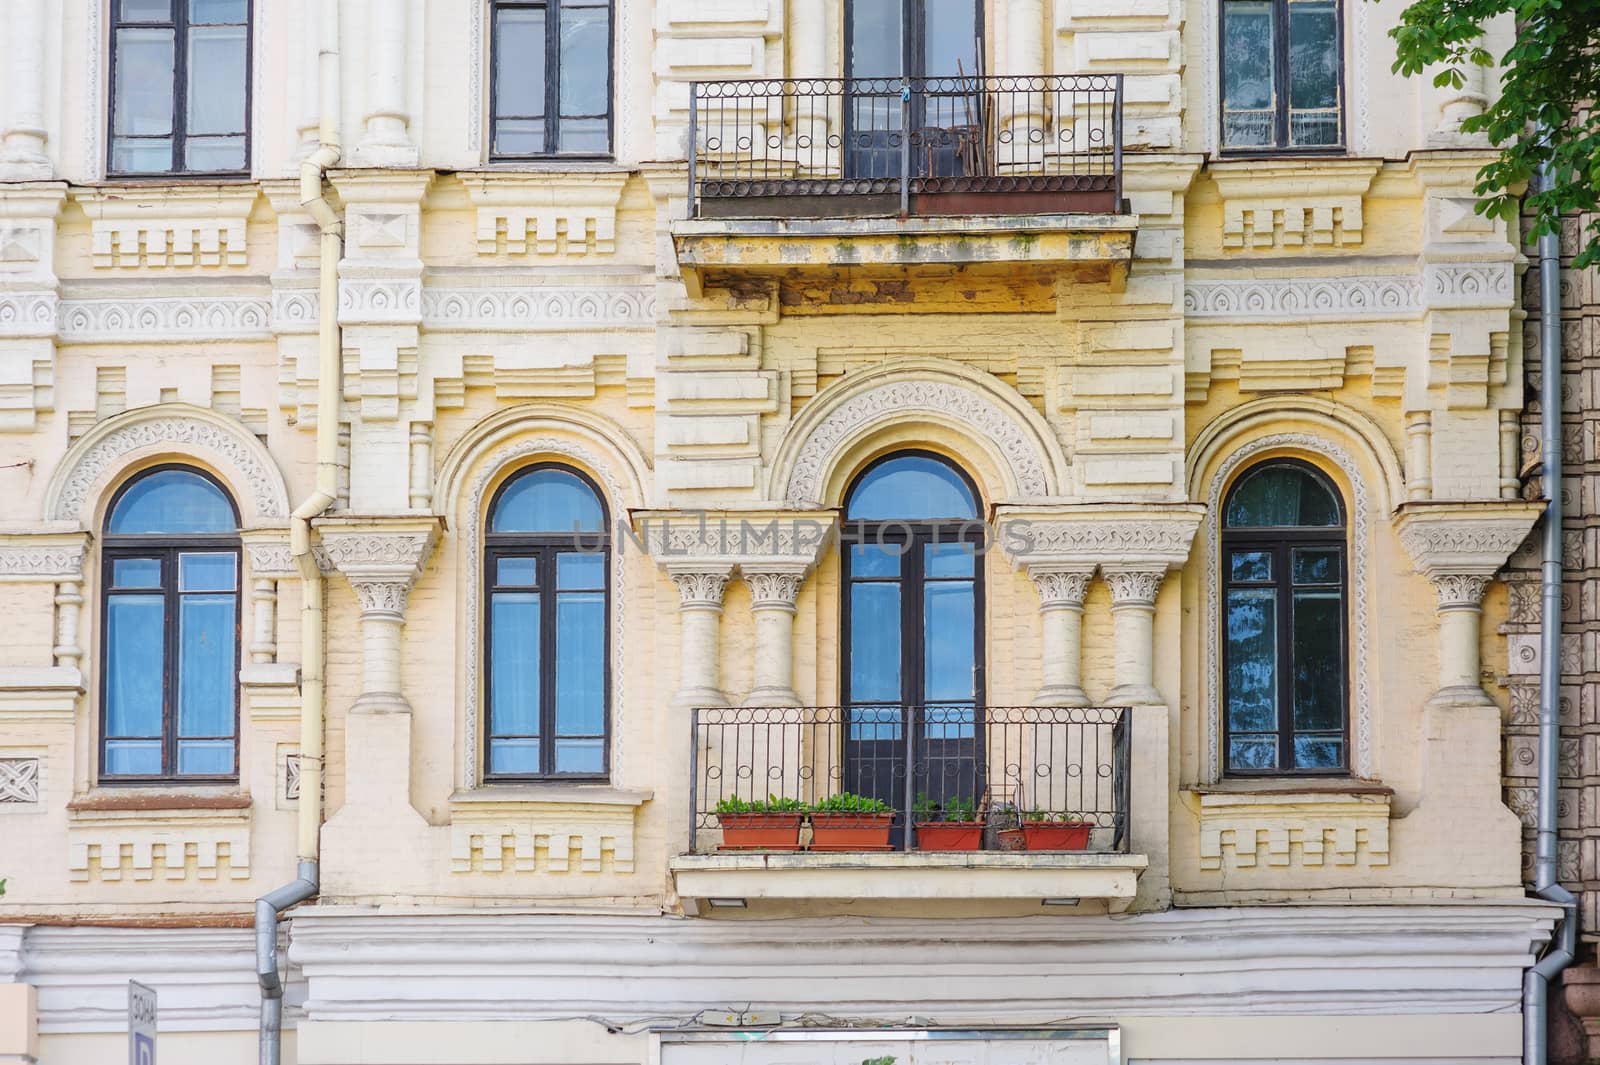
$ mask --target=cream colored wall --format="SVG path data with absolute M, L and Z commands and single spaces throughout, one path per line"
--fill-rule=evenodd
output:
M 627 545 L 618 770 L 605 803 L 523 796 L 472 823 L 603 837 L 598 868 L 486 870 L 466 838 L 466 658 L 464 492 L 507 447 L 541 439 L 524 457 L 594 454 L 615 517 L 639 509 L 781 505 L 778 462 L 798 445 L 794 427 L 865 379 L 934 380 L 1003 405 L 1060 467 L 1059 493 L 1047 500 L 1010 492 L 1001 456 L 958 416 L 926 414 L 864 434 L 826 471 L 827 507 L 870 455 L 912 442 L 945 451 L 969 466 L 989 503 L 1057 506 L 1140 502 L 1164 513 L 1203 495 L 1225 452 L 1188 471 L 1198 442 L 1245 402 L 1264 405 L 1234 446 L 1286 433 L 1312 436 L 1348 451 L 1371 496 L 1371 776 L 1395 791 L 1390 805 L 1351 812 L 1307 796 L 1261 815 L 1201 813 L 1205 747 L 1205 533 L 1160 591 L 1154 623 L 1155 682 L 1171 748 L 1141 754 L 1172 788 L 1137 800 L 1169 829 L 1134 842 L 1153 854 L 1143 905 L 1196 901 L 1516 892 L 1515 824 L 1496 797 L 1498 728 L 1484 708 L 1429 709 L 1441 653 L 1432 590 L 1393 522 L 1401 503 L 1469 499 L 1491 510 L 1507 495 L 1502 416 L 1521 406 L 1513 234 L 1462 213 L 1481 154 L 1438 138 L 1432 89 L 1392 80 L 1378 47 L 1395 8 L 1360 4 L 1368 55 L 1354 99 L 1385 100 L 1349 159 L 1242 168 L 1204 163 L 1208 69 L 1202 4 L 1040 4 L 1043 66 L 1130 73 L 1128 193 L 1141 224 L 1126 290 L 1070 280 L 987 312 L 809 314 L 763 282 L 689 299 L 672 255 L 670 223 L 683 210 L 683 102 L 691 78 L 775 75 L 797 62 L 785 44 L 821 6 L 667 0 L 619 4 L 618 167 L 488 167 L 467 122 L 475 92 L 461 74 L 477 17 L 468 2 L 346 3 L 344 133 L 350 166 L 331 177 L 346 213 L 344 348 L 353 455 L 348 512 L 369 516 L 371 529 L 432 512 L 445 524 L 409 594 L 403 668 L 409 716 L 352 713 L 362 683 L 361 609 L 346 577 L 329 580 L 326 884 L 330 897 L 480 904 L 578 898 L 673 909 L 666 859 L 684 847 L 687 811 L 679 594 L 657 563 Z M 35 810 L 0 809 L 10 883 L 0 916 L 196 911 L 235 914 L 291 873 L 293 804 L 281 794 L 294 731 L 299 582 L 276 575 L 276 682 L 247 686 L 240 728 L 246 815 L 178 832 L 197 851 L 248 826 L 249 876 L 191 858 L 182 879 L 73 877 L 68 844 L 81 838 L 142 839 L 183 822 L 173 811 L 84 829 L 66 802 L 103 791 L 93 785 L 99 560 L 91 539 L 109 491 L 142 465 L 174 456 L 215 468 L 241 501 L 256 489 L 212 447 L 147 442 L 104 466 L 82 514 L 44 521 L 52 478 L 85 456 L 71 444 L 100 429 L 205 412 L 266 451 L 276 489 L 292 504 L 309 491 L 315 419 L 314 318 L 305 315 L 316 259 L 290 182 L 103 188 L 90 4 L 73 0 L 44 18 L 46 185 L 0 184 L 0 234 L 35 233 L 36 252 L 0 255 L 0 300 L 42 299 L 52 321 L 41 329 L 0 326 L 0 477 L 5 551 L 33 552 L 32 533 L 77 531 L 81 565 L 26 562 L 0 586 L 0 756 L 42 754 L 45 786 Z M 309 126 L 312 4 L 260 4 L 254 168 L 259 179 L 287 179 Z M 987 559 L 990 702 L 1026 704 L 1038 689 L 1042 640 L 1037 593 L 1021 567 L 998 552 Z M 838 563 L 826 555 L 800 590 L 794 645 L 796 689 L 808 704 L 838 699 Z M 735 576 L 722 599 L 720 685 L 735 702 L 752 686 L 755 643 L 748 588 Z M 1315 277 L 1340 293 L 1326 306 L 1219 314 L 1191 300 L 1203 285 L 1259 284 L 1271 299 Z M 1083 687 L 1098 701 L 1114 688 L 1112 594 L 1097 578 L 1084 602 Z M 564 309 L 449 311 L 447 296 L 541 292 L 574 289 Z M 399 79 L 411 148 L 369 144 L 368 111 Z M 57 596 L 78 572 L 80 676 L 56 653 Z M 1203 868 L 1205 824 L 1225 815 L 1262 833 Z M 1267 836 L 1327 839 L 1347 830 L 1363 841 L 1314 866 L 1299 841 L 1276 863 Z M 182 298 L 236 315 L 218 326 L 135 315 Z M 1503 595 L 1490 591 L 1478 640 L 1484 664 L 1502 658 Z M 194 233 L 223 242 L 215 262 L 184 263 L 155 245 Z M 1400 303 L 1376 308 L 1350 302 L 1360 280 L 1404 278 Z M 994 51 L 1004 53 L 1029 4 L 996 2 Z M 479 441 L 473 430 L 510 413 L 544 421 Z M 1477 288 L 1434 291 L 1464 265 L 1483 271 Z M 401 62 L 373 52 L 392 30 L 406 40 Z M 254 608 L 252 562 L 242 586 L 246 644 Z M 837 12 L 822 33 L 827 61 L 837 64 Z M 630 319 L 584 292 L 634 299 Z M 246 525 L 282 537 L 283 514 Z M 960 280 L 928 282 L 959 305 Z M 1310 451 L 1343 486 L 1348 472 Z

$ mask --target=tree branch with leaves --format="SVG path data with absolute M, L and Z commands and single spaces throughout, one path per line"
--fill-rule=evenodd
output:
M 1593 105 L 1600 100 L 1600 0 L 1412 0 L 1390 35 L 1398 45 L 1394 71 L 1413 77 L 1435 68 L 1434 85 L 1462 88 L 1468 65 L 1495 67 L 1497 60 L 1482 44 L 1485 25 L 1498 16 L 1512 14 L 1518 27 L 1514 44 L 1498 61 L 1501 71 L 1501 93 L 1482 114 L 1467 117 L 1462 124 L 1463 133 L 1484 133 L 1500 154 L 1478 172 L 1475 191 L 1480 198 L 1478 212 L 1509 220 L 1518 214 L 1520 190 L 1530 187 L 1523 204 L 1534 217 L 1534 234 L 1556 232 L 1562 216 L 1600 207 L 1600 111 Z M 1600 262 L 1600 221 L 1598 217 L 1587 230 L 1577 268 Z M 1532 182 L 1544 164 L 1550 164 L 1554 179 L 1548 187 Z

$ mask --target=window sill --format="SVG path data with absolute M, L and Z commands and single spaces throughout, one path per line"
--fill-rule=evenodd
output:
M 151 790 L 147 787 L 122 789 L 100 788 L 74 798 L 68 805 L 68 876 L 75 882 L 248 880 L 249 876 L 252 796 L 234 789 Z
M 233 790 L 205 790 L 199 789 L 157 790 L 171 785 L 104 784 L 97 789 L 73 798 L 67 805 L 69 816 L 75 821 L 95 818 L 99 815 L 191 815 L 196 812 L 245 817 L 253 802 L 250 794 Z
M 1201 871 L 1214 872 L 1266 869 L 1345 867 L 1355 869 L 1389 865 L 1389 824 L 1393 790 L 1379 783 L 1347 778 L 1230 780 L 1218 784 L 1184 789 L 1184 798 L 1199 820 L 1199 862 Z
M 654 793 L 610 785 L 557 784 L 489 785 L 450 796 L 451 872 L 466 874 L 537 873 L 632 873 L 634 869 L 634 840 L 637 811 Z
M 1346 777 L 1278 777 L 1244 778 L 1226 778 L 1215 784 L 1194 786 L 1184 790 L 1200 795 L 1320 796 L 1336 794 L 1393 796 L 1393 789 L 1377 781 Z

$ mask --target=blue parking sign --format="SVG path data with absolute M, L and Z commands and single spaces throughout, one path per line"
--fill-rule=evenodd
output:
M 154 989 L 130 979 L 129 984 L 128 1011 L 129 1037 L 129 1065 L 156 1065 L 156 1033 L 157 997 Z

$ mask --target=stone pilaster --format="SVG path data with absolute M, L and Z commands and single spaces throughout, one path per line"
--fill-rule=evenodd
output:
M 1491 580 L 1527 533 L 1542 510 L 1542 504 L 1499 500 L 1469 503 L 1405 503 L 1394 518 L 1400 539 L 1419 571 L 1430 580 L 1436 592 L 1440 626 L 1439 659 L 1439 687 L 1430 702 L 1439 705 L 1493 705 L 1481 686 L 1480 668 L 1481 599 Z
M 351 711 L 355 713 L 409 713 L 411 708 L 402 691 L 401 644 L 410 591 L 437 540 L 439 525 L 436 519 L 343 517 L 318 522 L 318 531 L 328 560 L 349 582 L 359 603 L 363 645 L 362 691 Z
M 59 282 L 53 269 L 57 219 L 66 196 L 65 185 L 40 184 L 0 187 L 0 432 L 33 432 L 40 415 L 54 409 Z
M 720 685 L 720 622 L 726 585 L 732 574 L 732 565 L 715 563 L 674 563 L 667 566 L 667 571 L 677 588 L 680 598 L 680 685 L 674 701 L 682 707 L 726 706 L 728 701 Z
M 8 100 L 5 113 L 0 115 L 0 182 L 13 182 L 47 180 L 53 175 L 47 151 L 48 133 L 45 121 L 45 72 L 47 55 L 46 12 L 54 6 L 43 0 L 12 0 L 6 7 L 6 79 Z
M 1039 593 L 1042 634 L 1041 663 L 1041 686 L 1034 700 L 1036 706 L 1088 706 L 1090 701 L 1081 684 L 1082 626 L 1084 600 L 1093 577 L 1093 567 L 1073 567 L 1036 563 L 1028 566 L 1028 572 Z
M 697 512 L 658 511 L 636 514 L 640 538 L 678 587 L 680 593 L 682 659 L 678 703 L 686 707 L 728 705 L 720 683 L 720 620 L 724 587 L 735 572 L 750 586 L 755 634 L 754 683 L 743 704 L 754 706 L 797 706 L 801 702 L 794 685 L 793 638 L 796 602 L 807 575 L 830 539 L 834 515 L 775 511 Z
M 410 116 L 407 98 L 407 26 L 411 4 L 398 0 L 368 4 L 367 18 L 360 36 L 366 47 L 365 86 L 362 135 L 353 153 L 352 162 L 361 167 L 414 167 L 420 155 L 409 128 Z
M 808 570 L 804 563 L 783 567 L 771 563 L 765 568 L 741 567 L 741 577 L 750 588 L 755 631 L 754 684 L 744 703 L 753 706 L 799 706 L 801 701 L 794 687 L 793 650 L 794 621 L 797 612 L 796 601 Z

